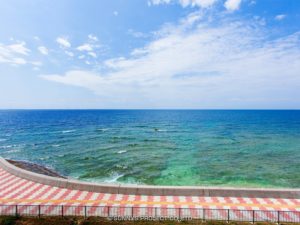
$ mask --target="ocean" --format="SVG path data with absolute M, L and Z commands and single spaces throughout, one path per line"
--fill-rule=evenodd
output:
M 29 161 L 50 167 L 63 175 L 87 181 L 98 182 L 161 185 L 192 185 L 215 186 L 254 187 L 279 187 L 300 188 L 300 111 L 293 110 L 121 110 L 0 110 L 0 155 L 5 158 Z

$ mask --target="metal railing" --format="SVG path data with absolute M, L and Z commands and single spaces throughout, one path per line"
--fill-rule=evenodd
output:
M 47 216 L 71 216 L 94 217 L 119 218 L 119 219 L 126 218 L 144 218 L 160 219 L 167 218 L 176 218 L 180 220 L 191 219 L 208 220 L 233 221 L 258 222 L 266 221 L 279 223 L 288 222 L 300 222 L 300 211 L 282 211 L 250 210 L 228 209 L 218 209 L 196 208 L 176 208 L 154 207 L 134 207 L 112 206 L 93 206 L 71 205 L 0 205 L 0 215 L 23 216 L 34 216 L 38 217 Z

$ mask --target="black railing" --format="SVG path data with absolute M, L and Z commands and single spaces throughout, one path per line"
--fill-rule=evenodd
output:
M 233 221 L 258 222 L 266 221 L 279 223 L 288 222 L 300 222 L 300 211 L 284 211 L 250 210 L 228 209 L 189 208 L 177 208 L 155 207 L 134 207 L 112 206 L 93 206 L 71 205 L 0 205 L 0 215 L 33 216 L 39 217 L 46 216 L 71 216 L 94 217 L 105 217 L 114 219 L 137 219 L 141 218 L 146 219 L 157 219 L 176 218 L 180 220 L 191 219 L 208 220 Z

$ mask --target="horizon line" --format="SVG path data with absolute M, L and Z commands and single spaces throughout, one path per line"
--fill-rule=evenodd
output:
M 171 111 L 180 110 L 185 111 L 183 110 L 188 110 L 192 111 L 192 110 L 196 111 L 200 110 L 207 111 L 215 111 L 220 110 L 227 111 L 231 110 L 242 111 L 251 111 L 249 110 L 255 111 L 259 111 L 257 110 L 264 111 L 262 110 L 269 111 L 273 110 L 282 111 L 287 111 L 291 110 L 298 111 L 300 110 L 300 108 L 282 108 L 284 109 L 278 108 L 265 108 L 267 109 L 261 108 L 247 108 L 243 109 L 239 108 L 202 108 L 152 108 L 10 108 L 12 109 L 6 108 L 0 108 L 0 111 L 35 111 L 33 110 L 40 111 L 44 111 L 49 110 L 47 111 L 54 110 L 52 111 L 59 110 L 70 110 L 68 111 L 77 110 L 83 110 L 81 111 L 88 110 L 92 111 L 101 110 L 105 111 L 114 110 L 120 110 L 118 111 L 125 110 L 129 110 L 127 111 L 134 110 L 141 110 L 139 111 L 148 110 L 158 111 L 161 110 L 167 110 Z

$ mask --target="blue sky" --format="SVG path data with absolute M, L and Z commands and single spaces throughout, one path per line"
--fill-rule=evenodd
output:
M 46 1 L 38 0 L 11 0 L 1 2 L 0 17 L 0 108 L 43 108 L 180 108 L 203 109 L 284 109 L 300 109 L 300 0 L 294 0 L 103 0 L 99 1 L 59 0 Z

